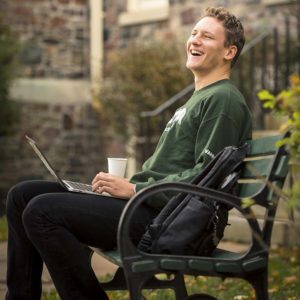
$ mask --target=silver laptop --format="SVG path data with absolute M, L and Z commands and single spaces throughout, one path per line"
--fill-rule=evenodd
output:
M 82 183 L 65 180 L 61 179 L 57 173 L 55 171 L 51 165 L 37 145 L 35 141 L 31 138 L 27 136 L 25 136 L 31 146 L 40 159 L 43 163 L 47 169 L 60 184 L 69 191 L 72 192 L 85 193 L 97 195 L 102 195 L 100 194 L 92 191 L 92 187 L 91 185 Z M 109 194 L 105 193 L 105 196 L 110 196 Z

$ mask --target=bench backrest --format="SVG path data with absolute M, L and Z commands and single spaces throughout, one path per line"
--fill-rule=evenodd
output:
M 282 192 L 283 185 L 288 173 L 288 156 L 284 148 L 285 147 L 277 147 L 276 142 L 284 137 L 280 135 L 278 136 L 272 136 L 255 139 L 249 142 L 250 147 L 249 152 L 243 164 L 241 177 L 239 181 L 240 189 L 239 196 L 253 199 L 255 203 L 266 208 L 266 211 L 263 226 L 264 241 L 268 246 L 270 243 L 272 229 L 278 201 Z

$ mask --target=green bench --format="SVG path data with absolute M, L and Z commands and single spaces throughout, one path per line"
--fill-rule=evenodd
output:
M 249 153 L 243 164 L 242 176 L 239 182 L 240 188 L 239 196 L 234 196 L 213 190 L 183 183 L 161 183 L 142 190 L 129 201 L 124 210 L 120 220 L 118 232 L 118 251 L 101 252 L 98 248 L 94 250 L 115 264 L 119 266 L 112 281 L 103 283 L 104 290 L 129 290 L 131 300 L 138 300 L 145 299 L 140 292 L 144 289 L 159 289 L 170 288 L 174 290 L 177 300 L 192 299 L 215 299 L 202 295 L 188 296 L 184 280 L 184 275 L 205 276 L 242 278 L 248 281 L 255 290 L 257 300 L 268 300 L 268 271 L 269 249 L 275 215 L 279 198 L 278 189 L 282 188 L 288 173 L 288 157 L 284 147 L 278 148 L 274 144 L 283 136 L 272 136 L 249 141 L 250 148 Z M 229 204 L 239 211 L 248 224 L 251 231 L 251 244 L 246 252 L 238 253 L 217 248 L 211 257 L 204 257 L 169 255 L 156 255 L 140 252 L 129 238 L 129 224 L 135 210 L 149 196 L 167 190 L 190 193 L 201 196 L 210 197 L 225 204 Z M 254 200 L 256 206 L 264 207 L 265 213 L 263 222 L 258 221 L 251 207 L 243 207 L 243 198 L 250 198 Z M 168 273 L 167 279 L 159 279 L 155 274 Z

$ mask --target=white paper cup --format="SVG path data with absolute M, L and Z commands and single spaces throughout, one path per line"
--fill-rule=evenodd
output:
M 125 175 L 126 168 L 127 162 L 127 158 L 107 158 L 108 162 L 108 173 L 114 175 L 121 177 L 124 177 Z

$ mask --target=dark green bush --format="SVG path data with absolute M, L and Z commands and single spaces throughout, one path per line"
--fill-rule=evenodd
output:
M 102 84 L 102 89 L 100 95 L 100 100 L 102 105 L 102 110 L 116 130 L 125 137 L 129 133 L 125 130 L 130 124 L 132 128 L 138 128 L 139 124 L 138 115 L 143 111 L 152 110 L 188 85 L 192 82 L 192 76 L 185 66 L 185 54 L 184 45 L 179 46 L 174 42 L 169 42 L 165 43 L 154 41 L 145 44 L 141 43 L 135 43 L 128 46 L 127 48 L 116 51 L 110 55 L 106 70 L 106 78 Z

